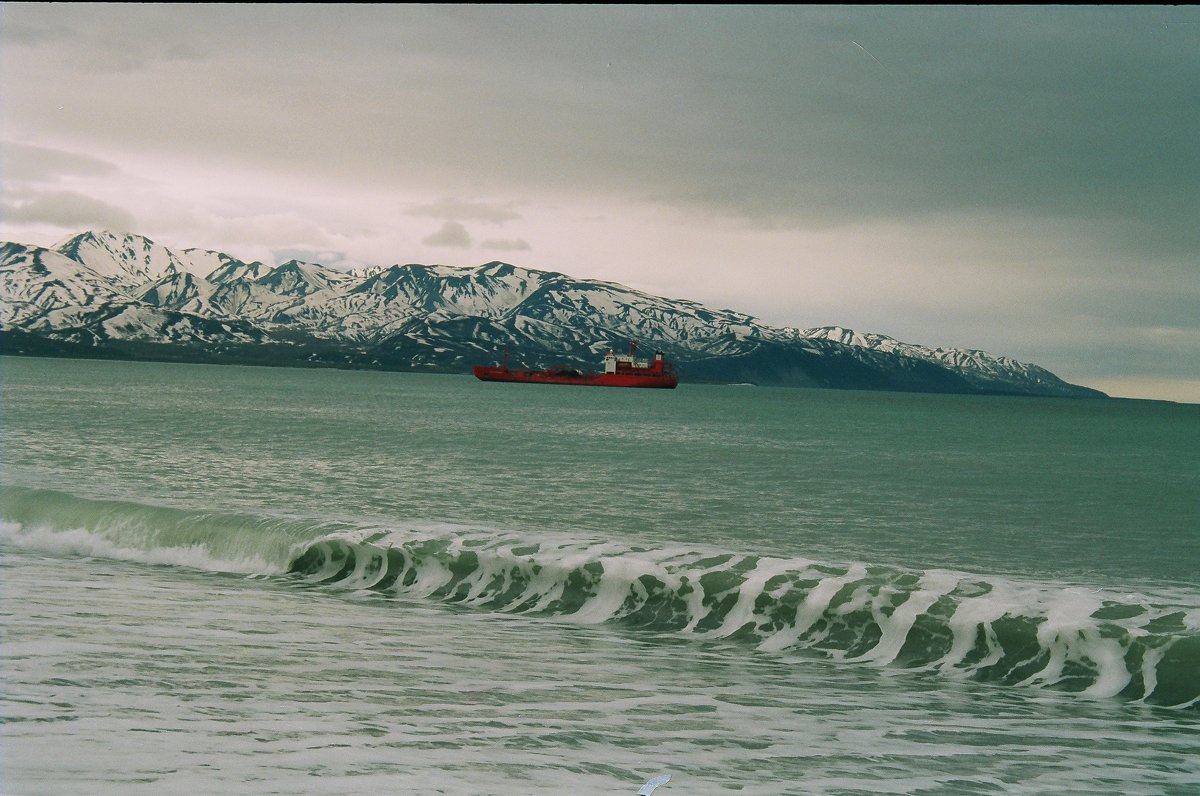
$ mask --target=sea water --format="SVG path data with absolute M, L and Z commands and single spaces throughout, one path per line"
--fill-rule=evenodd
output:
M 1200 407 L 1161 403 L 875 393 L 684 384 L 672 391 L 491 384 L 460 376 L 12 358 L 0 359 L 0 572 L 2 720 L 0 788 L 5 794 L 210 793 L 634 794 L 651 777 L 670 772 L 663 794 L 771 794 L 1200 793 Z

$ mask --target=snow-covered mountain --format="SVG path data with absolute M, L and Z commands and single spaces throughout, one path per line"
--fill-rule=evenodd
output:
M 767 326 L 747 314 L 647 294 L 619 285 L 494 262 L 472 268 L 409 264 L 347 272 L 295 259 L 273 268 L 204 249 L 171 250 L 141 236 L 87 231 L 49 249 L 17 243 L 0 244 L 0 327 L 6 352 L 116 356 L 469 372 L 471 365 L 492 362 L 507 348 L 510 362 L 536 368 L 562 364 L 591 370 L 604 351 L 635 341 L 664 351 L 675 362 L 683 380 L 946 392 L 1094 396 L 1102 393 L 1065 383 L 1043 368 L 976 351 L 925 347 L 835 327 L 802 330 Z
M 898 341 L 883 335 L 857 332 L 839 327 L 822 327 L 801 331 L 800 335 L 808 339 L 829 340 L 862 349 L 897 354 L 938 364 L 954 369 L 975 386 L 987 391 L 1007 391 L 1028 392 L 1032 385 L 1040 385 L 1052 392 L 1060 388 L 1062 381 L 1052 373 L 1036 365 L 1019 362 L 1008 357 L 997 357 L 983 351 L 952 348 L 930 348 Z

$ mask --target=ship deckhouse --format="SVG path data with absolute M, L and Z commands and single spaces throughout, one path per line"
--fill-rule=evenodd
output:
M 632 343 L 628 354 L 619 354 L 609 351 L 604 358 L 604 373 L 609 374 L 645 372 L 656 374 L 663 374 L 665 365 L 664 354 L 660 351 L 655 353 L 653 363 L 649 360 L 636 357 L 636 343 Z

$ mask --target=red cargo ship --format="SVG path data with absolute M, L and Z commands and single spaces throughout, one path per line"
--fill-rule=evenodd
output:
M 534 371 L 528 370 L 510 370 L 506 365 L 507 351 L 500 367 L 478 366 L 474 367 L 474 374 L 479 380 L 524 383 L 671 389 L 677 387 L 678 379 L 671 365 L 665 361 L 662 352 L 656 352 L 652 361 L 636 358 L 636 342 L 631 345 L 629 355 L 617 355 L 610 351 L 604 358 L 604 371 L 600 373 L 587 373 L 567 368 L 552 368 Z

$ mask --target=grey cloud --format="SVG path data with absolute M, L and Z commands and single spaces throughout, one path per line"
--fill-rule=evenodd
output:
M 425 216 L 448 220 L 465 221 L 481 221 L 499 224 L 514 220 L 520 219 L 521 215 L 512 209 L 513 203 L 502 204 L 466 201 L 457 199 L 447 198 L 436 202 L 411 208 L 408 213 L 414 216 Z
M 446 221 L 440 230 L 423 239 L 422 243 L 432 246 L 454 248 L 469 248 L 471 244 L 471 238 L 464 226 L 456 221 Z
M 11 141 L 2 141 L 0 145 L 0 161 L 6 183 L 14 180 L 38 182 L 53 181 L 65 176 L 102 176 L 114 173 L 118 169 L 113 163 L 86 154 Z
M 3 39 L 11 45 L 38 45 L 57 40 L 69 38 L 71 34 L 68 26 L 59 21 L 44 21 L 36 15 L 10 14 L 5 8 L 3 22 Z
M 473 193 L 586 192 L 732 214 L 763 225 L 812 226 L 961 212 L 1118 219 L 1155 231 L 1160 246 L 1182 250 L 1197 243 L 1195 185 L 1200 165 L 1192 134 L 1200 115 L 1188 98 L 1200 95 L 1193 31 L 1161 24 L 1169 9 L 1133 7 L 826 7 L 256 6 L 104 6 L 104 14 L 71 5 L 79 30 L 90 24 L 124 39 L 152 40 L 162 53 L 203 40 L 215 56 L 203 64 L 108 77 L 108 86 L 59 86 L 84 112 L 45 124 L 77 126 L 120 143 L 290 169 L 299 164 L 353 184 L 473 187 Z M 66 9 L 9 5 L 9 16 L 46 18 L 65 25 Z M 40 81 L 20 60 L 10 81 Z M 12 100 L 33 112 L 34 96 Z M 94 31 L 81 47 L 101 47 Z
M 45 223 L 62 227 L 73 231 L 90 228 L 131 231 L 136 229 L 135 219 L 130 213 L 119 207 L 85 195 L 68 191 L 56 191 L 36 194 L 28 199 L 5 202 L 4 214 L 7 221 Z
M 71 3 L 55 9 L 38 3 L 17 9 L 5 9 L 4 41 L 9 45 L 46 48 L 54 51 L 65 67 L 92 71 L 137 72 L 160 60 L 193 60 L 211 55 L 213 50 L 205 50 L 200 42 L 212 41 L 211 37 L 196 35 L 199 30 L 211 31 L 227 14 L 217 13 L 199 23 L 194 17 L 183 15 L 163 4 L 148 3 L 123 8 L 109 4 L 89 4 Z

